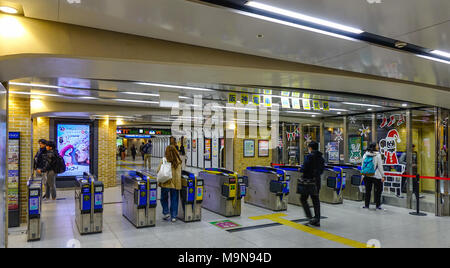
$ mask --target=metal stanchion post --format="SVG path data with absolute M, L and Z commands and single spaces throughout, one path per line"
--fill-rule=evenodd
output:
M 417 173 L 416 178 L 413 179 L 413 188 L 416 198 L 416 210 L 415 212 L 411 212 L 409 213 L 410 215 L 421 216 L 427 216 L 427 214 L 425 213 L 421 213 L 420 210 L 420 198 L 419 187 L 420 175 L 418 174 Z

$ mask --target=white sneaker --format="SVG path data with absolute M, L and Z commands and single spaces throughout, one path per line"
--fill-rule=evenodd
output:
M 165 215 L 163 216 L 163 220 L 169 221 L 171 217 L 168 213 L 167 215 Z
M 177 219 L 176 218 L 172 218 L 171 221 L 172 223 L 173 221 L 173 223 L 177 221 Z

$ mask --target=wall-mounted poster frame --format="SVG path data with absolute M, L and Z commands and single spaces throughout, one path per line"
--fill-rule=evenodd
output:
M 16 227 L 20 226 L 20 191 L 19 187 L 20 181 L 20 132 L 9 132 L 8 149 L 8 190 L 7 194 L 8 206 L 8 228 Z
M 251 139 L 245 139 L 243 142 L 243 153 L 244 157 L 248 158 L 255 157 L 255 140 Z
M 269 157 L 269 140 L 258 140 L 258 157 Z

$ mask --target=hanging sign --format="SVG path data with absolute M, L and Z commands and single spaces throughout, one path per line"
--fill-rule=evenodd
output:
M 292 101 L 292 108 L 295 109 L 301 109 L 300 101 L 301 100 L 297 98 L 293 98 Z
M 259 106 L 260 104 L 260 95 L 252 95 L 252 100 L 253 104 Z
M 237 98 L 237 94 L 235 93 L 229 93 L 228 96 L 228 103 L 232 104 L 236 104 Z
M 281 94 L 283 97 L 289 97 L 290 96 L 290 92 L 288 91 L 282 91 Z
M 267 107 L 271 107 L 272 105 L 272 100 L 271 96 L 264 96 L 264 105 Z
M 326 111 L 330 111 L 330 109 L 329 102 L 327 101 L 325 101 L 321 104 L 323 104 L 323 110 Z
M 298 92 L 292 92 L 292 97 L 295 98 L 300 98 L 300 93 Z
M 316 100 L 314 101 L 313 102 L 313 106 L 314 110 L 320 110 L 320 102 Z
M 310 101 L 309 99 L 303 99 L 303 106 L 304 110 L 311 110 L 311 106 Z
M 272 90 L 265 89 L 264 91 L 264 95 L 272 95 Z
M 240 96 L 240 100 L 242 104 L 247 105 L 249 102 L 249 95 L 247 94 L 241 94 Z
M 286 97 L 283 97 L 281 98 L 282 108 L 290 109 L 291 108 L 290 103 L 290 98 Z

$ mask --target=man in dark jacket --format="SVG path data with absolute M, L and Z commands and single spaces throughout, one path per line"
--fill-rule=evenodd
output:
M 44 175 L 46 192 L 43 200 L 47 200 L 51 198 L 56 201 L 56 173 L 55 171 L 57 162 L 57 155 L 58 153 L 55 148 L 56 148 L 54 141 L 47 141 L 46 152 L 43 158 L 44 165 L 43 165 L 42 169 L 38 169 L 38 173 Z
M 46 145 L 47 141 L 45 139 L 41 139 L 37 142 L 39 142 L 39 147 L 40 147 L 34 158 L 33 170 L 36 172 L 38 169 L 42 169 L 44 165 L 44 156 L 46 152 Z
M 322 156 L 322 153 L 318 151 L 318 143 L 313 141 L 308 145 L 308 149 L 309 153 L 305 158 L 302 170 L 303 176 L 300 182 L 300 186 L 301 190 L 300 192 L 301 196 L 300 199 L 306 215 L 310 220 L 311 225 L 319 227 L 320 225 L 320 205 L 319 194 L 321 186 L 321 176 L 323 172 L 324 168 L 324 160 Z M 310 196 L 312 200 L 314 208 L 314 219 L 312 216 L 309 205 L 307 201 Z

